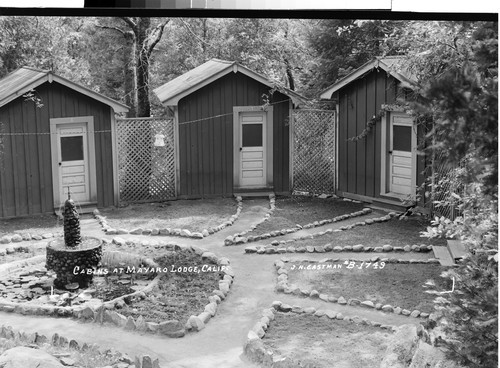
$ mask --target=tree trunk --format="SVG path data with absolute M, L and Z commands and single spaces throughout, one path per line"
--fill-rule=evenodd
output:
M 290 90 L 294 91 L 295 89 L 295 82 L 294 80 L 292 68 L 288 59 L 289 58 L 284 58 L 284 60 L 286 67 L 286 72 L 289 88 Z
M 123 55 L 124 73 L 124 84 L 125 104 L 131 108 L 127 114 L 128 119 L 137 116 L 136 106 L 137 100 L 135 62 L 134 58 L 136 45 L 135 45 L 132 32 L 125 34 L 126 44 L 123 49 L 124 53 Z
M 138 18 L 137 26 L 136 43 L 137 47 L 136 54 L 137 66 L 136 64 L 137 104 L 137 117 L 150 117 L 149 82 L 149 48 L 147 44 L 147 32 L 151 24 L 150 18 L 145 18 Z

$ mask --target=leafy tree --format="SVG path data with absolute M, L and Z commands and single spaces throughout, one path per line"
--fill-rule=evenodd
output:
M 329 19 L 317 20 L 315 25 L 308 29 L 307 36 L 309 44 L 316 56 L 316 65 L 307 73 L 302 76 L 309 81 L 307 87 L 311 95 L 317 95 L 320 91 L 375 57 L 384 54 L 392 54 L 396 52 L 391 42 L 393 38 L 388 36 L 397 34 L 399 29 L 403 26 L 403 22 L 382 20 Z
M 428 137 L 430 152 L 444 152 L 446 160 L 456 167 L 457 178 L 463 185 L 463 191 L 451 194 L 458 200 L 461 215 L 453 221 L 437 217 L 424 235 L 460 238 L 471 252 L 459 266 L 448 273 L 457 280 L 456 292 L 437 300 L 437 308 L 447 321 L 443 328 L 446 333 L 445 342 L 451 358 L 469 367 L 498 367 L 498 182 L 498 32 L 496 23 L 482 22 L 444 22 L 431 24 L 427 22 L 412 22 L 399 36 L 399 44 L 408 56 L 408 69 L 419 80 L 421 100 L 413 105 L 417 117 L 424 115 L 432 119 L 434 126 Z

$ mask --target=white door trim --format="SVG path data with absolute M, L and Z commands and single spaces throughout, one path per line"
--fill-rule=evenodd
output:
M 391 192 L 390 176 L 392 144 L 392 131 L 394 118 L 400 117 L 413 119 L 409 115 L 402 112 L 391 111 L 387 111 L 382 125 L 381 123 L 381 191 L 380 195 L 402 199 L 406 199 L 408 195 Z M 416 126 L 412 120 L 411 123 L 401 121 L 396 125 L 406 125 L 412 127 L 411 144 L 411 190 L 409 195 L 414 199 L 416 192 L 417 151 L 417 141 Z
M 269 188 L 273 186 L 273 106 L 265 107 L 265 111 L 262 106 L 234 106 L 233 109 L 233 188 L 252 188 L 265 187 Z M 263 135 L 264 155 L 266 179 L 264 186 L 248 186 L 242 187 L 241 182 L 241 155 L 240 151 L 241 143 L 241 124 L 240 119 L 241 113 L 248 112 L 256 112 L 261 111 L 265 113 L 265 125 Z
M 72 124 L 83 126 L 86 133 L 86 152 L 89 154 L 85 161 L 86 169 L 88 173 L 89 193 L 89 197 L 88 201 L 80 203 L 81 205 L 91 203 L 97 203 L 96 167 L 94 128 L 94 120 L 93 116 L 84 116 L 83 117 L 51 118 L 50 121 L 52 171 L 53 187 L 53 197 L 54 209 L 59 210 L 62 191 L 62 183 L 60 182 L 59 149 L 59 141 L 58 128 L 64 125 L 69 126 Z

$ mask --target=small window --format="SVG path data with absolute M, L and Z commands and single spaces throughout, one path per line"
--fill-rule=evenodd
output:
M 393 128 L 393 150 L 411 152 L 412 131 L 412 127 L 408 126 L 394 125 Z
M 73 136 L 71 137 L 61 137 L 61 160 L 64 162 L 69 161 L 73 161 L 84 160 L 83 145 L 83 136 Z
M 262 130 L 263 124 L 242 124 L 242 147 L 262 147 L 263 137 Z

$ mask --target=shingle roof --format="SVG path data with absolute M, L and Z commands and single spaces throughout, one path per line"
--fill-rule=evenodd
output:
M 154 90 L 154 91 L 164 106 L 175 106 L 181 98 L 186 96 L 208 84 L 232 72 L 240 72 L 262 83 L 271 87 L 277 87 L 274 82 L 259 74 L 247 68 L 236 62 L 215 59 L 211 59 L 203 64 L 162 85 Z M 281 87 L 280 91 L 291 98 L 297 104 L 306 100 L 305 98 L 293 91 Z
M 319 98 L 326 99 L 330 99 L 333 93 L 334 93 L 346 85 L 363 76 L 368 72 L 379 67 L 395 78 L 404 83 L 405 87 L 412 88 L 416 86 L 416 81 L 414 76 L 408 70 L 405 66 L 405 58 L 401 56 L 388 56 L 386 57 L 378 57 L 366 63 L 351 73 L 342 78 L 329 87 L 322 91 Z
M 55 81 L 77 91 L 103 103 L 112 107 L 117 112 L 126 112 L 129 110 L 128 106 L 73 82 L 54 74 L 50 71 L 37 69 L 29 67 L 21 67 L 6 76 L 0 80 L 0 107 L 4 105 L 18 97 L 23 95 L 32 89 L 48 81 L 50 83 Z

